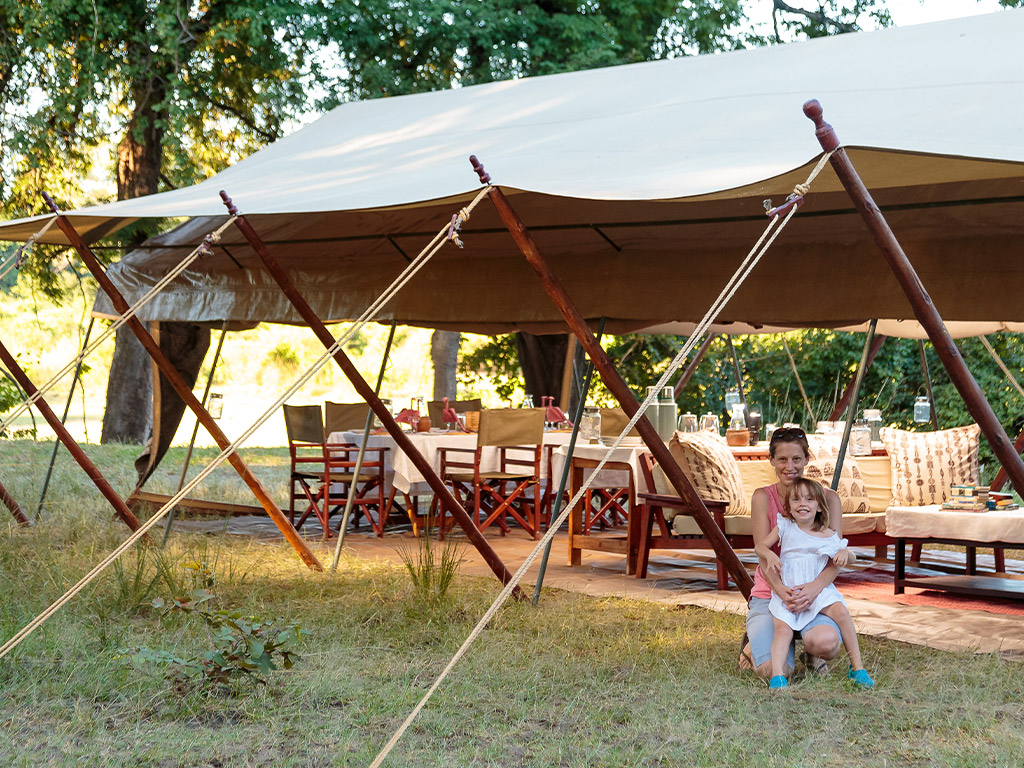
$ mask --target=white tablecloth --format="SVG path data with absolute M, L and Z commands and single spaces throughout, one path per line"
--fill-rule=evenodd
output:
M 371 434 L 368 441 L 368 448 L 385 447 L 391 449 L 385 454 L 388 489 L 393 485 L 398 491 L 412 495 L 423 495 L 431 492 L 424 478 L 407 455 L 398 449 L 396 441 L 388 434 Z M 412 444 L 424 457 L 436 473 L 440 470 L 440 447 L 450 447 L 475 449 L 478 435 L 471 433 L 432 431 L 421 433 L 409 433 L 407 436 Z M 344 442 L 361 445 L 363 436 L 363 431 L 331 432 L 329 442 Z M 487 448 L 481 458 L 481 467 L 485 472 L 497 469 L 499 456 L 497 448 Z M 545 432 L 543 440 L 544 445 L 565 445 L 571 436 L 570 432 Z M 547 451 L 542 451 L 542 476 L 546 474 Z
M 609 455 L 609 461 L 628 464 L 634 480 L 636 492 L 641 493 L 649 492 L 641 474 L 639 456 L 648 449 L 642 445 L 637 447 L 618 447 Z M 624 470 L 602 470 L 591 487 L 619 488 L 628 487 L 629 477 Z M 598 461 L 608 452 L 608 447 L 601 444 L 591 444 L 579 440 L 574 449 L 574 456 Z M 553 483 L 558 483 L 567 452 L 567 445 L 554 450 L 552 458 L 553 470 Z M 585 473 L 584 480 L 589 477 L 589 473 Z

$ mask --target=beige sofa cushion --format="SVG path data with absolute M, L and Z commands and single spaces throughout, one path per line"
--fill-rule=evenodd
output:
M 884 427 L 880 433 L 890 461 L 892 498 L 889 506 L 900 507 L 939 504 L 948 499 L 953 485 L 978 483 L 978 457 L 980 428 L 975 424 L 967 426 L 933 432 L 912 432 Z
M 886 526 L 886 512 L 851 515 L 843 515 L 843 536 L 866 533 L 879 532 L 884 533 Z M 752 535 L 752 525 L 750 516 L 726 516 L 725 521 L 725 534 L 738 536 L 743 535 L 748 536 Z M 695 520 L 690 515 L 678 514 L 671 521 L 672 529 L 676 535 L 687 536 L 700 536 L 701 532 Z
M 847 451 L 841 468 L 839 481 L 836 485 L 836 492 L 841 498 L 843 516 L 868 514 L 870 510 L 870 500 L 867 494 L 858 461 Z M 804 476 L 817 481 L 831 488 L 839 455 L 841 438 L 837 436 L 808 435 L 811 457 L 804 471 Z
M 669 450 L 702 499 L 722 501 L 727 502 L 726 515 L 749 515 L 749 494 L 745 494 L 736 460 L 722 437 L 709 431 L 700 431 L 693 433 L 675 432 L 669 443 Z M 677 496 L 660 467 L 656 467 L 654 475 L 656 490 L 659 494 Z

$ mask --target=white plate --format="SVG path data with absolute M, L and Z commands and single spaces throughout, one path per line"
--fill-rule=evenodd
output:
M 626 448 L 640 447 L 640 446 L 644 445 L 643 439 L 640 437 L 625 436 L 619 444 L 619 447 Z M 601 444 L 608 447 L 614 444 L 615 439 L 608 437 L 601 437 Z

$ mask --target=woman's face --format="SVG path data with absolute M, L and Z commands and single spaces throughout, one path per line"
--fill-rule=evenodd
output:
M 780 442 L 775 445 L 775 455 L 769 459 L 780 482 L 785 486 L 791 485 L 797 478 L 801 477 L 807 462 L 807 458 L 800 444 L 793 442 Z

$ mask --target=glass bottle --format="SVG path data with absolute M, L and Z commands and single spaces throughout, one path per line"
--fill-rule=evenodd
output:
M 690 412 L 687 412 L 680 416 L 678 426 L 680 430 L 685 433 L 692 433 L 698 431 L 698 419 L 696 415 Z
M 871 430 L 866 421 L 862 420 L 858 420 L 851 429 L 849 443 L 850 451 L 853 456 L 866 456 L 871 455 L 872 451 L 871 442 Z
M 600 409 L 595 406 L 585 406 L 580 423 L 580 437 L 593 442 L 599 441 L 601 436 L 601 416 Z
M 882 417 L 880 409 L 865 409 L 863 412 L 864 417 L 870 429 L 872 442 L 878 442 L 881 440 L 880 431 L 882 424 Z
M 928 423 L 931 419 L 931 415 L 930 402 L 926 396 L 916 397 L 914 405 L 914 419 L 915 423 Z
M 672 386 L 668 386 L 663 388 L 659 396 L 659 429 L 658 427 L 659 436 L 665 441 L 670 440 L 675 430 L 677 421 L 678 409 L 674 397 L 674 390 Z

